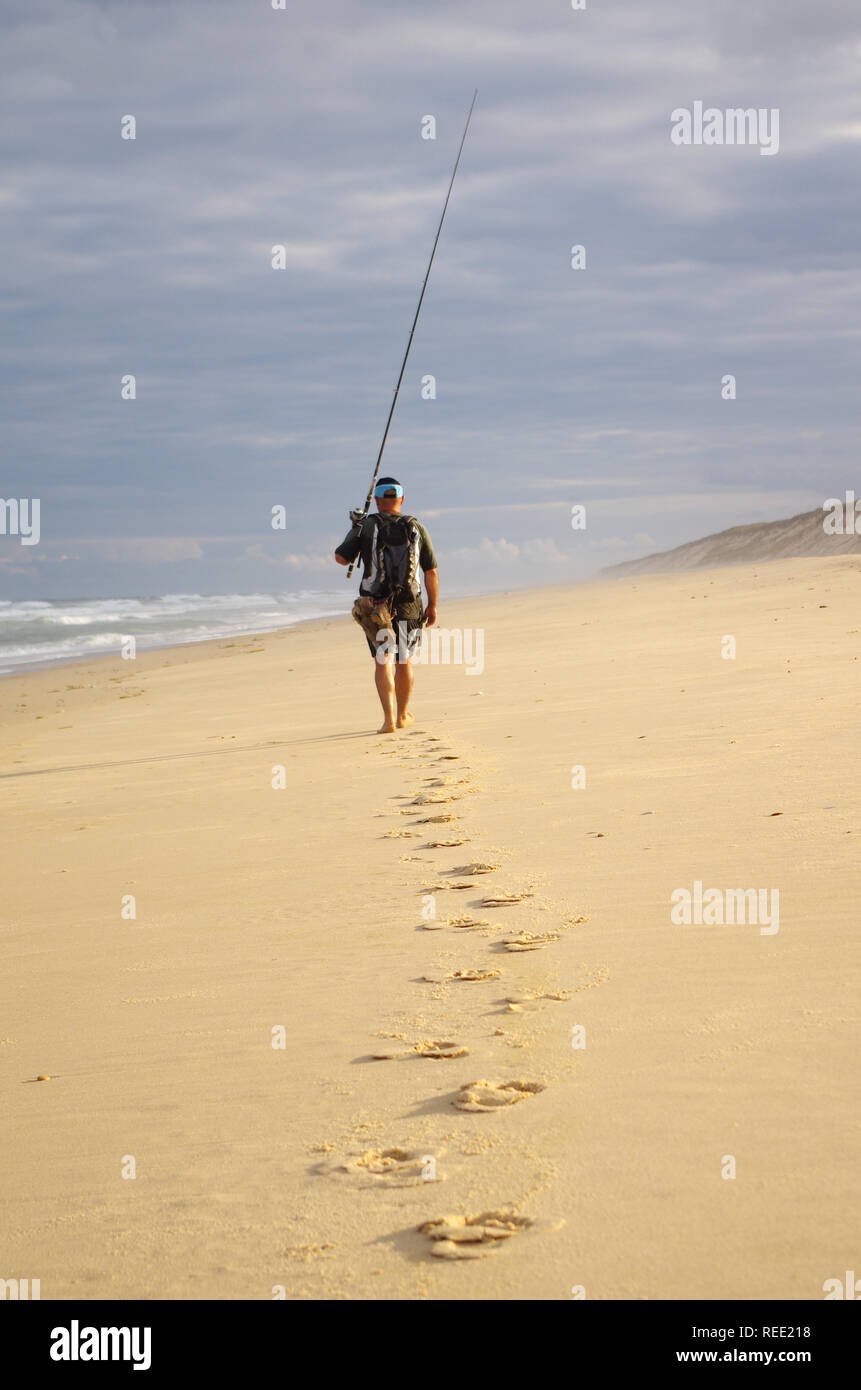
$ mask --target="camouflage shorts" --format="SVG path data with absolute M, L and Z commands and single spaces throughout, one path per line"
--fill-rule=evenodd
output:
M 389 650 L 393 650 L 392 643 L 397 642 L 396 659 L 401 664 L 412 658 L 421 642 L 424 614 L 416 617 L 395 617 L 394 621 L 386 603 L 376 603 L 363 595 L 354 604 L 353 617 L 363 627 L 370 653 L 376 659 L 381 650 L 386 648 L 388 638 Z

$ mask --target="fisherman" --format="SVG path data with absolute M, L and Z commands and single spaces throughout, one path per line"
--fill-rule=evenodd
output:
M 401 515 L 405 492 L 396 478 L 380 478 L 373 492 L 378 514 L 351 513 L 355 525 L 335 551 L 336 562 L 348 566 L 359 556 L 365 569 L 353 615 L 363 628 L 371 654 L 375 659 L 375 682 L 385 720 L 378 732 L 385 735 L 410 724 L 414 719 L 408 708 L 413 685 L 411 659 L 420 643 L 423 626 L 433 626 L 437 618 L 438 584 L 437 562 L 427 530 L 416 518 Z M 423 607 L 418 571 L 423 571 L 428 605 Z

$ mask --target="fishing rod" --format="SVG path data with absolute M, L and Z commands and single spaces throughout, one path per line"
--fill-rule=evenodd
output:
M 363 510 L 350 513 L 351 520 L 359 527 L 369 511 L 388 435 L 418 320 L 453 186 L 477 96 L 477 89 L 475 89 L 464 129 L 429 261 L 404 355 L 376 462 L 375 468 Z M 355 563 L 355 559 L 347 568 L 347 578 L 351 576 Z

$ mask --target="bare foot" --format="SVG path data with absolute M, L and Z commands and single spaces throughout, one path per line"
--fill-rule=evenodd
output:
M 413 722 L 414 718 L 413 713 L 405 713 L 397 719 L 397 728 L 402 728 L 406 727 Z
M 392 733 L 396 731 L 396 725 L 386 722 L 376 731 L 380 734 Z

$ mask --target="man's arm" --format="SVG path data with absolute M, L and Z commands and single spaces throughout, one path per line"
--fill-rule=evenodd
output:
M 425 570 L 424 575 L 427 598 L 425 626 L 431 626 L 435 624 L 437 617 L 437 608 L 439 589 L 438 569 Z
M 354 525 L 334 553 L 334 558 L 339 565 L 346 566 L 350 564 L 359 557 L 361 546 L 361 527 Z

